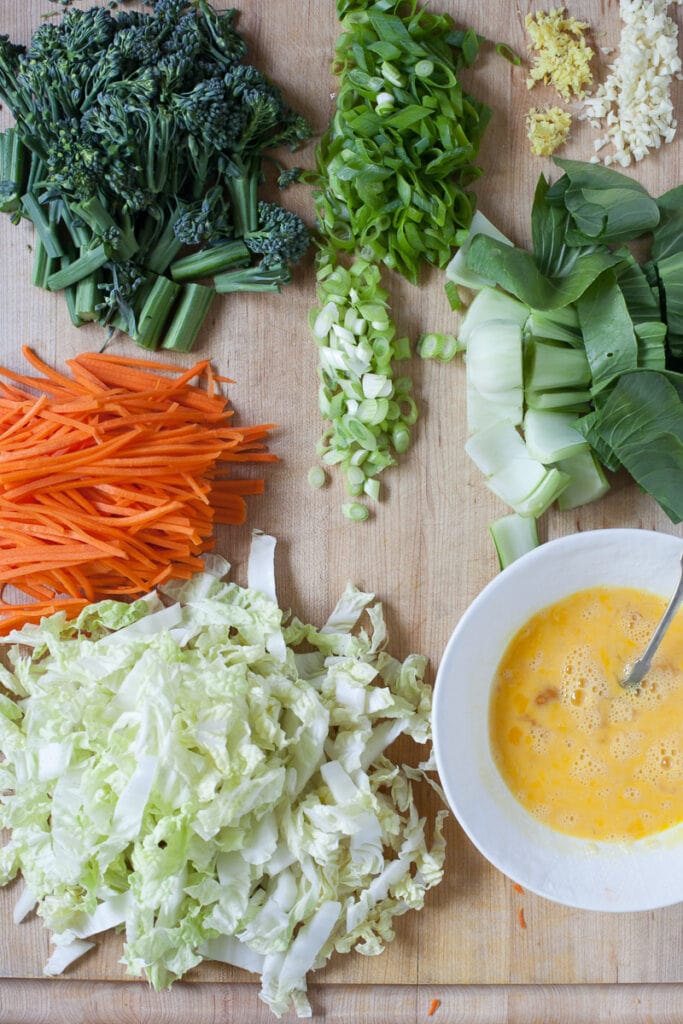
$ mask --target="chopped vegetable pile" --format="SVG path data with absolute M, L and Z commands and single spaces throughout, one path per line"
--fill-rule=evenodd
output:
M 582 98 L 592 83 L 593 77 L 591 64 L 594 54 L 584 38 L 589 25 L 567 14 L 565 8 L 554 8 L 548 12 L 540 11 L 526 15 L 525 25 L 532 43 L 532 64 L 527 81 L 529 90 L 540 82 L 551 85 L 566 103 L 574 97 Z
M 409 340 L 392 341 L 395 330 L 380 272 L 386 266 L 415 284 L 424 265 L 444 267 L 467 233 L 475 205 L 475 194 L 467 188 L 482 173 L 475 160 L 491 111 L 462 89 L 460 71 L 476 62 L 481 38 L 472 30 L 458 30 L 449 14 L 433 14 L 415 0 L 336 0 L 342 31 L 337 41 L 334 68 L 338 84 L 335 115 L 316 148 L 317 171 L 313 176 L 320 249 L 316 263 L 319 305 L 313 310 L 311 321 L 314 338 L 319 347 L 320 410 L 329 424 L 318 447 L 326 464 L 341 464 L 350 494 L 377 499 L 379 492 L 378 474 L 408 449 L 417 414 L 409 377 L 397 377 L 393 362 L 410 354 Z M 361 522 L 370 516 L 366 505 L 356 502 L 343 504 L 342 511 L 351 520 Z
M 309 233 L 300 216 L 262 197 L 262 184 L 272 148 L 295 147 L 311 133 L 305 119 L 287 106 L 278 87 L 245 59 L 248 46 L 235 28 L 236 10 L 215 11 L 206 0 L 151 0 L 151 12 L 70 9 L 58 21 L 41 24 L 27 49 L 0 35 L 0 96 L 14 116 L 17 126 L 0 135 L 0 209 L 16 219 L 27 218 L 35 225 L 33 284 L 64 292 L 73 324 L 95 322 L 128 332 L 142 348 L 191 349 L 216 292 L 277 291 L 291 280 L 291 267 L 301 259 L 309 244 Z M 283 187 L 298 177 L 298 170 L 281 168 L 279 184 Z M 200 282 L 213 277 L 213 286 Z
M 367 495 L 374 499 L 379 497 L 379 473 L 396 463 L 396 455 L 407 451 L 411 438 L 411 428 L 417 419 L 417 407 L 411 395 L 412 383 L 409 377 L 395 376 L 395 362 L 408 355 L 408 339 L 395 337 L 396 329 L 389 312 L 386 291 L 380 286 L 380 269 L 376 265 L 357 258 L 348 269 L 332 262 L 318 264 L 318 305 L 311 311 L 311 331 L 319 347 L 319 407 L 323 417 L 331 423 L 321 439 L 318 450 L 325 465 L 339 465 L 344 475 L 348 491 L 353 496 Z M 353 502 L 346 509 L 350 519 L 367 519 L 367 507 Z
M 467 231 L 475 204 L 475 194 L 466 188 L 482 173 L 474 163 L 491 111 L 464 90 L 458 78 L 462 69 L 473 64 L 479 52 L 479 37 L 471 30 L 457 31 L 449 14 L 434 14 L 415 1 L 336 0 L 343 31 L 337 42 L 335 67 L 338 83 L 335 115 L 316 149 L 318 176 L 316 207 L 322 238 L 335 250 L 352 253 L 388 266 L 415 283 L 424 263 L 444 267 Z
M 596 155 L 607 166 L 616 163 L 624 167 L 641 160 L 650 152 L 673 140 L 678 123 L 670 90 L 675 77 L 680 77 L 682 64 L 678 52 L 678 24 L 668 13 L 669 0 L 620 0 L 619 8 L 622 24 L 618 52 L 606 78 L 584 102 L 579 117 L 600 130 L 602 134 L 595 144 Z
M 206 360 L 184 370 L 141 359 L 85 353 L 68 362 L 70 375 L 52 370 L 25 348 L 25 355 L 40 376 L 21 375 L 0 368 L 0 584 L 14 586 L 29 599 L 25 604 L 8 603 L 5 592 L 0 603 L 0 630 L 63 608 L 74 614 L 88 602 L 114 596 L 138 597 L 169 578 L 186 578 L 203 567 L 202 555 L 213 546 L 213 524 L 245 521 L 245 496 L 263 491 L 263 479 L 233 479 L 228 472 L 237 463 L 273 461 L 276 457 L 263 449 L 271 426 L 237 427 L 230 424 L 233 414 Z
M 564 173 L 552 186 L 540 176 L 532 210 L 532 251 L 516 248 L 482 220 L 477 221 L 471 238 L 446 271 L 452 282 L 479 290 L 461 323 L 460 340 L 467 350 L 469 453 L 486 477 L 488 485 L 519 515 L 538 517 L 557 499 L 560 508 L 573 508 L 602 496 L 609 486 L 604 470 L 626 469 L 644 491 L 652 495 L 673 522 L 683 521 L 683 325 L 681 289 L 683 258 L 683 187 L 677 187 L 655 199 L 637 182 L 615 170 L 579 161 L 555 160 Z M 640 264 L 625 243 L 648 237 L 651 243 L 648 257 Z
M 381 606 L 350 585 L 322 630 L 293 618 L 285 624 L 275 598 L 271 538 L 259 534 L 251 551 L 248 588 L 218 580 L 228 565 L 163 588 L 163 601 L 153 594 L 132 604 L 107 601 L 86 607 L 72 622 L 59 614 L 10 635 L 9 669 L 1 669 L 0 740 L 6 759 L 0 765 L 0 825 L 11 830 L 11 839 L 0 851 L 0 885 L 21 873 L 25 886 L 14 917 L 19 921 L 35 904 L 56 945 L 45 971 L 56 975 L 94 945 L 90 937 L 114 926 L 123 930 L 123 961 L 131 975 L 145 974 L 155 988 L 163 988 L 205 959 L 220 960 L 261 974 L 263 1000 L 280 1016 L 294 1005 L 300 1015 L 310 1015 L 305 976 L 336 952 L 378 953 L 393 937 L 394 916 L 423 906 L 426 892 L 442 879 L 444 810 L 437 813 L 431 850 L 413 798 L 412 783 L 430 769 L 428 762 L 416 769 L 392 762 L 385 749 L 402 733 L 421 745 L 430 742 L 430 690 L 423 680 L 426 659 L 414 654 L 399 662 L 384 650 L 387 640 Z M 353 629 L 365 608 L 372 630 Z

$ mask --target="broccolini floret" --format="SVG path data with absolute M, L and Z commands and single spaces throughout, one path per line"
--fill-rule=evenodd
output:
M 305 224 L 297 214 L 276 204 L 262 201 L 258 205 L 258 226 L 256 230 L 245 235 L 245 243 L 250 252 L 262 255 L 261 264 L 262 268 L 285 264 L 295 265 L 300 261 L 309 246 L 309 236 Z
M 97 274 L 81 292 L 101 297 L 87 318 L 121 326 L 135 337 L 135 320 L 141 296 L 183 256 L 182 249 L 202 247 L 199 255 L 203 261 L 207 248 L 233 242 L 240 271 L 255 271 L 245 277 L 246 290 L 252 290 L 262 275 L 266 291 L 271 289 L 274 267 L 285 284 L 310 242 L 303 220 L 275 203 L 260 205 L 271 150 L 286 146 L 293 150 L 311 134 L 305 119 L 288 106 L 278 86 L 247 61 L 247 44 L 236 28 L 237 10 L 216 11 L 207 0 L 148 0 L 148 10 L 129 11 L 117 8 L 66 9 L 61 19 L 42 23 L 26 48 L 0 35 L 0 96 L 16 119 L 15 135 L 0 146 L 6 168 L 0 186 L 0 208 L 14 217 L 29 216 L 41 234 L 43 268 L 33 279 L 71 288 L 80 284 L 80 272 Z M 297 179 L 298 169 L 280 167 L 280 187 Z M 45 253 L 52 253 L 50 273 L 45 273 Z

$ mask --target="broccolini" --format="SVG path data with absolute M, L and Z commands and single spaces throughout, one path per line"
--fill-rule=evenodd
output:
M 291 267 L 301 259 L 309 245 L 308 228 L 297 214 L 261 199 L 271 149 L 295 149 L 311 134 L 306 119 L 288 106 L 278 86 L 247 61 L 247 44 L 236 28 L 237 10 L 215 11 L 207 0 L 148 0 L 149 10 L 67 9 L 59 21 L 42 23 L 25 48 L 0 35 L 0 95 L 17 123 L 0 136 L 0 209 L 14 219 L 30 218 L 36 229 L 33 283 L 64 292 L 75 324 L 96 321 L 164 346 L 167 331 L 179 349 L 188 346 L 176 316 L 183 314 L 195 337 L 210 303 L 205 286 L 196 287 L 197 279 L 233 272 L 230 288 L 215 282 L 215 291 L 277 290 L 291 279 Z M 298 171 L 275 162 L 280 188 L 297 179 Z M 232 247 L 233 261 L 215 265 L 214 253 Z M 185 261 L 185 271 L 177 279 L 170 268 Z M 181 283 L 176 288 L 165 287 L 160 276 Z M 163 294 L 165 302 L 149 300 Z

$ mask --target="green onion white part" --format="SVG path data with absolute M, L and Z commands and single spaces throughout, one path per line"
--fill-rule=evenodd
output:
M 389 313 L 387 292 L 381 287 L 381 273 L 378 265 L 356 258 L 347 269 L 327 254 L 320 257 L 316 268 L 318 306 L 311 311 L 309 328 L 318 346 L 320 381 L 318 399 L 321 415 L 329 422 L 317 448 L 323 464 L 340 466 L 350 497 L 364 495 L 375 501 L 380 497 L 379 473 L 396 463 L 396 456 L 406 452 L 411 443 L 411 430 L 418 416 L 410 378 L 395 375 L 395 363 L 409 355 L 410 346 L 406 338 L 396 338 L 396 327 Z M 357 521 L 368 518 L 369 512 L 365 506 L 349 503 L 342 509 L 344 515 Z

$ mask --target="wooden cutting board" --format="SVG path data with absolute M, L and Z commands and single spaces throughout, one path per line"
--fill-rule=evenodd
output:
M 410 368 L 421 413 L 414 446 L 397 467 L 383 475 L 384 498 L 367 524 L 354 525 L 340 515 L 344 492 L 340 478 L 316 493 L 306 483 L 322 426 L 317 406 L 316 349 L 308 333 L 307 313 L 315 298 L 311 260 L 296 271 L 294 284 L 278 296 L 231 296 L 217 301 L 194 356 L 210 356 L 218 370 L 235 380 L 230 394 L 241 422 L 277 422 L 271 445 L 282 461 L 267 469 L 267 494 L 251 500 L 248 526 L 222 532 L 218 547 L 234 565 L 234 578 L 244 584 L 250 529 L 255 526 L 276 536 L 280 604 L 307 621 L 323 622 L 348 579 L 379 596 L 387 612 L 391 651 L 402 657 L 414 650 L 430 657 L 432 679 L 446 642 L 461 613 L 498 569 L 486 525 L 505 511 L 464 455 L 465 425 L 464 368 L 459 360 L 446 365 L 414 359 Z M 451 818 L 447 830 L 449 850 L 445 880 L 421 914 L 407 914 L 397 922 L 396 939 L 381 957 L 337 956 L 315 981 L 348 985 L 536 985 L 683 982 L 682 906 L 642 914 L 610 915 L 571 910 L 514 890 L 510 881 L 487 864 Z M 515 242 L 528 243 L 531 199 L 539 173 L 558 177 L 552 161 L 532 156 L 524 132 L 524 115 L 530 105 L 555 103 L 558 97 L 546 86 L 527 92 L 525 67 L 513 67 L 485 44 L 479 63 L 465 75 L 467 88 L 494 110 L 479 159 L 485 173 L 476 185 L 481 209 Z M 332 0 L 243 0 L 240 22 L 256 62 L 281 84 L 290 102 L 307 115 L 319 135 L 333 112 L 335 83 L 330 68 L 338 28 Z M 20 346 L 27 343 L 54 365 L 83 349 L 98 349 L 104 340 L 100 329 L 71 327 L 62 297 L 40 292 L 29 284 L 31 230 L 0 217 L 0 358 L 6 367 L 21 368 Z M 635 526 L 682 534 L 630 481 L 617 476 L 608 496 L 596 505 L 565 514 L 550 513 L 540 525 L 543 540 L 589 528 Z M 445 302 L 442 274 L 431 270 L 417 287 L 386 277 L 400 329 L 415 338 L 425 330 L 457 331 L 458 319 Z M 17 887 L 0 892 L 0 978 L 39 978 L 48 953 L 48 936 L 37 919 L 14 927 L 11 918 Z M 488 0 L 435 0 L 434 9 L 449 10 L 458 23 L 526 54 L 524 15 L 536 5 Z M 617 0 L 574 0 L 569 11 L 590 23 L 602 73 L 609 59 L 598 48 L 617 45 L 621 25 Z M 629 171 L 656 195 L 681 181 L 681 143 L 679 138 Z M 109 936 L 68 972 L 71 979 L 122 981 L 120 939 Z M 56 6 L 44 0 L 4 0 L 0 30 L 26 42 L 43 14 L 55 14 Z M 191 974 L 197 982 L 253 982 L 251 975 L 208 963 Z M 562 155 L 589 159 L 596 132 L 578 123 Z M 312 222 L 311 195 L 301 186 L 288 199 Z M 116 338 L 109 350 L 130 353 L 135 348 L 126 338 Z M 676 82 L 673 97 L 680 110 L 683 89 Z M 524 907 L 527 929 L 518 926 L 518 908 Z M 422 796 L 425 811 L 434 812 L 433 797 Z M 300 159 L 312 165 L 312 144 Z

